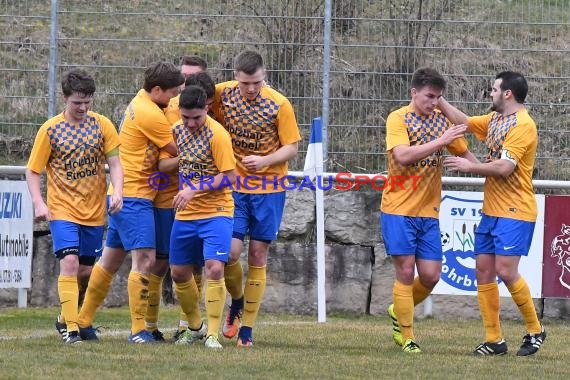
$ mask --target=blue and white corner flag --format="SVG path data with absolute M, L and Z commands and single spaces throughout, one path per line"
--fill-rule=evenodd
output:
M 308 176 L 312 181 L 318 174 L 322 174 L 323 162 L 322 132 L 322 125 L 321 116 L 313 119 L 311 127 L 310 138 L 304 165 L 304 176 Z M 317 174 L 317 167 L 321 170 Z

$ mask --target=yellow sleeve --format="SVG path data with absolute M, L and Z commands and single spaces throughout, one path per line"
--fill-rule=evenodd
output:
M 169 104 L 165 111 L 165 115 L 167 119 L 170 124 L 175 124 L 180 118 L 179 103 L 180 95 L 178 95 L 170 100 Z
M 166 116 L 159 110 L 149 112 L 147 115 L 143 115 L 143 120 L 140 124 L 140 130 L 151 142 L 159 148 L 165 147 L 172 139 L 171 125 L 166 118 Z
M 449 152 L 454 155 L 459 156 L 463 155 L 468 149 L 468 144 L 467 140 L 463 137 L 455 139 L 451 144 L 450 144 L 446 147 Z
M 214 160 L 214 164 L 219 172 L 224 172 L 230 170 L 235 169 L 236 165 L 235 157 L 233 153 L 231 137 L 227 131 L 220 129 L 216 130 L 212 139 L 211 144 L 212 155 Z
M 490 114 L 485 115 L 469 117 L 468 120 L 468 128 L 476 137 L 478 139 L 482 141 L 486 139 L 488 129 L 488 125 L 493 113 L 488 113 Z
M 40 174 L 45 168 L 48 162 L 49 158 L 51 154 L 51 146 L 47 132 L 47 124 L 44 124 L 39 130 L 36 136 L 32 150 L 27 164 L 27 168 L 36 173 Z
M 278 112 L 277 119 L 277 123 L 279 139 L 282 146 L 290 144 L 297 142 L 301 140 L 301 138 L 293 108 L 290 102 L 287 99 L 280 107 Z
M 386 151 L 392 150 L 395 146 L 404 145 L 410 145 L 407 129 L 403 119 L 402 115 L 396 112 L 392 112 L 388 117 L 386 124 Z
M 523 157 L 529 148 L 537 138 L 536 129 L 532 128 L 529 128 L 528 124 L 524 124 L 511 129 L 507 134 L 503 144 L 503 153 L 514 159 L 517 163 L 521 161 Z
M 108 118 L 104 116 L 100 116 L 100 122 L 102 129 L 103 133 L 104 145 L 104 154 L 106 155 L 113 150 L 119 147 L 120 143 L 117 131 L 113 124 Z

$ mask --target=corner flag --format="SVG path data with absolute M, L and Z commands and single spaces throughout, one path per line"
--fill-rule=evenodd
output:
M 305 160 L 304 169 L 304 175 L 314 179 L 318 174 L 322 174 L 322 169 L 323 165 L 322 159 L 323 155 L 322 140 L 322 122 L 320 117 L 318 117 L 313 119 L 311 127 L 310 139 Z M 320 167 L 321 173 L 317 173 L 317 167 Z

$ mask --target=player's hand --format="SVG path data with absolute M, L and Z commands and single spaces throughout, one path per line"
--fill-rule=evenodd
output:
M 123 198 L 122 194 L 116 192 L 115 191 L 111 197 L 110 196 L 108 212 L 110 214 L 115 214 L 119 212 L 122 209 L 123 205 Z
M 262 156 L 261 156 L 249 155 L 251 156 L 247 156 L 242 159 L 242 163 L 248 171 L 253 172 L 259 171 L 260 170 L 264 167 L 269 166 L 266 162 L 266 157 Z
M 51 214 L 46 204 L 43 201 L 34 206 L 34 211 L 35 219 L 38 220 L 44 220 L 48 221 L 48 222 L 52 220 Z
M 456 139 L 464 136 L 465 132 L 466 132 L 468 127 L 467 126 L 463 124 L 458 124 L 460 125 L 455 125 L 447 129 L 440 138 L 443 142 L 445 146 L 450 144 Z
M 196 194 L 196 190 L 193 190 L 189 188 L 186 188 L 186 189 L 179 191 L 177 195 L 174 197 L 173 204 L 173 208 L 177 211 L 179 211 L 184 210 L 190 201 L 194 196 Z
M 447 157 L 444 161 L 443 163 L 444 167 L 448 168 L 448 169 L 457 171 L 462 172 L 470 172 L 472 164 L 470 161 L 464 158 L 460 157 Z

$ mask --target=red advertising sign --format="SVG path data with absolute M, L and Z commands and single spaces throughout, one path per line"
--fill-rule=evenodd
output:
M 570 298 L 570 196 L 547 196 L 545 200 L 544 245 L 543 256 L 542 297 L 561 298 Z

